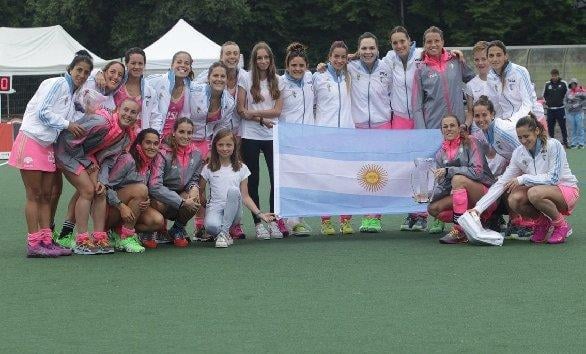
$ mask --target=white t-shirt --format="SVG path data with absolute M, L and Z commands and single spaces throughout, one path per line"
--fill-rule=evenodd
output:
M 251 174 L 248 168 L 245 164 L 243 164 L 239 171 L 233 171 L 232 166 L 223 166 L 217 171 L 213 172 L 209 169 L 208 165 L 204 166 L 201 175 L 207 182 L 210 187 L 210 197 L 208 201 L 208 208 L 220 209 L 224 209 L 226 205 L 227 195 L 228 190 L 231 186 L 240 189 L 240 183 L 247 178 Z
M 260 80 L 260 93 L 263 100 L 255 104 L 250 90 L 252 85 L 251 73 L 242 73 L 238 78 L 238 86 L 243 88 L 246 92 L 246 106 L 248 110 L 269 110 L 274 108 L 275 102 L 270 95 L 268 80 Z M 246 120 L 241 120 L 241 126 L 242 138 L 257 140 L 273 140 L 273 129 L 268 128 L 256 121 Z M 275 80 L 277 80 L 279 91 L 283 91 L 283 84 L 279 78 L 275 76 Z M 278 117 L 270 118 L 276 125 Z
M 473 102 L 477 102 L 480 96 L 484 95 L 488 97 L 488 85 L 487 81 L 483 80 L 477 75 L 465 85 L 465 93 L 473 98 Z

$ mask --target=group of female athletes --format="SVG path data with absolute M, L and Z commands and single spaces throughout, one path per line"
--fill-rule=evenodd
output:
M 215 241 L 215 247 L 227 247 L 244 236 L 240 223 L 242 203 L 253 213 L 256 239 L 282 238 L 289 233 L 300 236 L 311 233 L 304 221 L 293 217 L 286 222 L 273 214 L 273 126 L 279 122 L 356 129 L 440 129 L 445 139 L 436 155 L 437 188 L 427 211 L 436 218 L 429 228 L 429 232 L 443 232 L 443 222 L 454 222 L 453 228 L 439 240 L 443 243 L 466 243 L 466 239 L 456 220 L 466 209 L 478 213 L 488 224 L 504 212 L 510 215 L 509 229 L 528 231 L 534 243 L 562 243 L 572 230 L 563 216 L 571 213 L 579 196 L 576 178 L 571 174 L 562 145 L 545 134 L 543 108 L 538 104 L 527 69 L 508 61 L 506 46 L 500 41 L 478 42 L 473 49 L 477 75 L 466 65 L 461 52 L 444 50 L 443 32 L 433 25 L 423 33 L 424 48 L 417 48 L 404 27 L 395 27 L 390 34 L 391 51 L 380 60 L 378 39 L 368 31 L 359 37 L 357 51 L 351 54 L 343 41 L 332 42 L 326 62 L 312 75 L 304 46 L 294 42 L 287 47 L 284 76 L 277 76 L 273 50 L 263 41 L 252 47 L 249 71 L 238 68 L 240 49 L 235 42 L 224 42 L 219 60 L 195 79 L 189 52 L 175 52 L 168 73 L 144 77 L 144 67 L 147 59 L 143 50 L 133 47 L 125 53 L 124 62 L 113 61 L 96 71 L 87 51 L 78 52 L 63 77 L 45 79 L 27 106 L 20 131 L 14 143 L 8 163 L 20 170 L 26 192 L 27 250 L 28 257 L 50 257 L 110 253 L 117 249 L 136 254 L 167 240 L 179 248 L 188 246 L 187 223 L 194 218 L 197 237 Z M 63 175 L 75 188 L 61 232 L 55 231 L 54 216 L 62 192 Z M 259 159 L 262 151 L 270 176 L 270 212 L 262 213 L 259 207 Z M 408 214 L 401 230 L 421 230 L 427 227 L 427 214 Z M 381 215 L 363 215 L 360 232 L 382 232 Z M 321 233 L 328 235 L 337 233 L 329 216 L 322 216 Z M 349 214 L 340 216 L 340 233 L 354 233 Z M 93 231 L 88 230 L 91 216 Z

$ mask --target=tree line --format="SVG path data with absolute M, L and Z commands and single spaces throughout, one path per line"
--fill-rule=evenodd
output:
M 349 0 L 246 1 L 242 0 L 178 0 L 170 1 L 147 0 L 0 0 L 0 26 L 21 27 L 60 25 L 82 44 L 103 58 L 121 57 L 127 47 L 146 47 L 163 35 L 181 18 L 218 44 L 231 40 L 237 42 L 246 57 L 254 43 L 260 40 L 268 42 L 278 57 L 282 59 L 287 43 L 299 41 L 308 46 L 308 54 L 312 64 L 325 60 L 331 41 L 344 39 L 352 51 L 356 48 L 358 36 L 367 30 L 379 37 L 382 54 L 389 50 L 388 33 L 394 26 L 404 24 L 413 39 L 421 45 L 422 33 L 432 24 L 444 29 L 446 46 L 471 46 L 478 40 L 501 39 L 508 45 L 583 44 L 586 27 L 586 11 L 577 9 L 575 0 L 539 0 L 529 1 L 507 0 L 386 0 L 353 1 Z M 191 53 L 196 59 L 198 53 Z M 281 59 L 276 66 L 281 67 Z

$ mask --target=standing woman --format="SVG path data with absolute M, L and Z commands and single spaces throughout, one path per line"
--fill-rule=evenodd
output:
M 323 72 L 318 71 L 313 74 L 313 87 L 315 95 L 315 125 L 320 126 L 344 128 L 356 128 L 352 119 L 351 104 L 351 96 L 350 91 L 351 81 L 350 76 L 347 70 L 348 56 L 348 46 L 342 41 L 336 41 L 331 44 L 328 56 L 328 62 L 326 68 Z M 337 232 L 332 224 L 330 216 L 322 216 L 321 221 L 321 233 L 325 235 L 333 235 Z M 340 232 L 343 234 L 350 234 L 354 233 L 351 223 L 351 215 L 340 215 Z
M 75 204 L 75 215 L 77 234 L 75 238 L 74 253 L 81 254 L 112 253 L 113 249 L 110 245 L 105 229 L 107 207 L 105 195 L 105 189 L 108 179 L 107 173 L 108 169 L 99 170 L 102 165 L 107 165 L 109 160 L 115 160 L 130 144 L 134 137 L 135 130 L 134 125 L 141 107 L 134 100 L 126 99 L 113 115 L 103 109 L 95 113 L 87 113 L 79 122 L 88 133 L 82 138 L 76 138 L 73 134 L 66 132 L 60 134 L 55 151 L 55 156 L 57 163 L 67 179 L 75 188 L 79 195 Z M 90 214 L 91 208 L 94 231 L 90 236 L 88 232 L 88 221 Z
M 487 77 L 488 87 L 488 97 L 493 102 L 496 113 L 496 118 L 505 119 L 510 119 L 515 125 L 520 118 L 527 116 L 530 111 L 536 115 L 538 119 L 545 123 L 543 108 L 537 101 L 536 94 L 529 73 L 526 68 L 509 61 L 507 51 L 503 42 L 498 40 L 488 43 L 487 50 L 487 55 L 489 63 L 491 67 Z
M 179 51 L 173 56 L 170 70 L 166 74 L 154 75 L 148 77 L 146 82 L 153 87 L 155 94 L 155 99 L 158 103 L 158 110 L 162 118 L 160 122 L 151 122 L 150 127 L 155 129 L 160 132 L 162 139 L 172 135 L 175 122 L 179 117 L 190 117 L 189 96 L 189 87 L 194 74 L 191 66 L 193 61 L 190 54 L 184 51 Z
M 203 164 L 203 157 L 192 140 L 194 125 L 191 119 L 187 117 L 182 117 L 175 121 L 173 128 L 173 134 L 164 139 L 164 143 L 153 163 L 152 171 L 149 183 L 149 194 L 154 199 L 152 205 L 158 211 L 167 219 L 175 220 L 174 224 L 167 233 L 172 237 L 175 247 L 188 247 L 186 224 L 197 212 L 200 205 L 198 183 Z
M 283 100 L 283 108 L 279 120 L 283 122 L 297 124 L 314 124 L 314 95 L 312 74 L 308 70 L 309 63 L 306 53 L 306 48 L 298 42 L 294 42 L 287 47 L 285 61 L 286 72 L 280 78 L 283 85 L 283 89 L 281 93 Z M 306 236 L 310 234 L 310 228 L 299 218 L 293 218 L 288 218 L 286 222 L 291 229 L 293 235 L 298 236 Z M 277 221 L 283 234 L 289 229 L 283 225 L 283 218 Z
M 274 213 L 274 196 L 272 128 L 281 113 L 283 103 L 279 78 L 276 74 L 274 56 L 269 46 L 264 42 L 259 42 L 252 49 L 250 61 L 250 72 L 239 77 L 238 106 L 237 110 L 242 120 L 241 130 L 242 134 L 242 154 L 243 162 L 249 167 L 251 174 L 248 180 L 248 187 L 250 195 L 257 206 L 260 206 L 258 192 L 260 172 L 259 167 L 260 152 L 262 151 L 267 165 L 270 179 L 270 211 Z M 275 221 L 269 223 L 269 231 L 265 228 L 258 216 L 253 215 L 257 239 L 283 238 L 283 235 Z
M 82 88 L 98 92 L 104 96 L 104 99 L 101 103 L 101 107 L 99 108 L 105 109 L 112 113 L 116 110 L 117 104 L 114 97 L 121 86 L 126 75 L 126 67 L 119 61 L 114 60 L 107 63 L 101 70 L 90 76 Z M 83 90 L 79 90 L 76 96 L 77 109 L 83 108 L 82 96 Z M 77 119 L 80 119 L 84 114 L 83 109 L 81 109 L 78 113 Z
M 444 141 L 436 154 L 436 169 L 434 174 L 438 182 L 433 193 L 433 200 L 428 207 L 429 214 L 445 222 L 453 222 L 454 226 L 450 232 L 440 239 L 440 243 L 448 244 L 467 243 L 467 239 L 463 231 L 457 223 L 457 219 L 472 206 L 476 203 L 494 182 L 494 178 L 483 154 L 478 148 L 475 141 L 466 134 L 461 132 L 459 122 L 455 116 L 449 115 L 441 120 L 441 129 Z
M 141 253 L 146 249 L 140 245 L 136 232 L 141 233 L 143 244 L 149 248 L 156 248 L 157 244 L 154 238 L 154 232 L 161 229 L 164 223 L 162 214 L 150 206 L 148 184 L 151 173 L 151 164 L 159 151 L 159 133 L 150 127 L 140 131 L 128 151 L 120 155 L 112 165 L 101 166 L 108 169 L 107 196 L 109 207 L 107 217 L 107 227 L 114 230 L 114 243 L 116 248 L 130 253 Z
M 467 117 L 463 101 L 462 84 L 471 80 L 475 75 L 471 69 L 454 55 L 444 49 L 444 41 L 443 32 L 433 25 L 424 32 L 424 51 L 422 61 L 415 72 L 412 95 L 412 107 L 416 129 L 439 129 L 443 118 L 447 115 L 454 115 L 460 124 L 467 128 L 472 124 L 471 116 Z
M 534 219 L 533 234 L 530 240 L 535 243 L 546 243 L 554 244 L 563 243 L 572 232 L 571 226 L 567 222 L 564 216 L 571 214 L 579 198 L 578 181 L 569 168 L 564 147 L 557 139 L 548 139 L 546 130 L 533 114 L 529 115 L 518 120 L 516 124 L 517 134 L 522 145 L 516 148 L 512 156 L 511 161 L 505 172 L 474 207 L 474 211 L 481 213 L 504 193 L 509 191 L 508 200 L 509 208 L 526 218 Z M 553 226 L 553 230 L 548 238 L 549 231 Z
M 392 129 L 390 96 L 391 92 L 391 70 L 387 63 L 379 59 L 378 37 L 367 31 L 358 38 L 358 53 L 359 60 L 353 61 L 348 64 L 348 71 L 351 77 L 351 94 L 352 116 L 357 128 L 362 129 Z M 381 214 L 363 216 L 360 228 L 360 232 L 382 232 Z
M 93 63 L 86 51 L 77 53 L 67 68 L 67 72 L 63 77 L 51 78 L 43 81 L 30 101 L 27 105 L 19 133 L 13 145 L 8 164 L 20 170 L 26 193 L 25 215 L 28 233 L 27 238 L 27 257 L 54 257 L 71 254 L 71 250 L 66 250 L 54 244 L 51 235 L 51 198 L 56 172 L 53 143 L 57 140 L 60 130 L 67 130 L 77 137 L 81 137 L 85 132 L 81 126 L 73 121 L 75 110 L 73 96 L 76 90 L 83 86 L 93 68 Z
M 231 123 L 235 107 L 235 101 L 233 97 L 226 88 L 227 72 L 227 67 L 221 62 L 215 62 L 208 68 L 206 83 L 201 84 L 191 83 L 189 92 L 191 111 L 191 119 L 194 124 L 193 143 L 200 151 L 204 159 L 208 158 L 212 138 L 216 132 L 223 128 L 232 129 Z M 201 207 L 195 220 L 196 238 L 202 239 L 204 236 L 204 221 L 205 209 Z

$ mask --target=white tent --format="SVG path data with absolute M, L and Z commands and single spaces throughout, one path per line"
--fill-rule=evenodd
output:
M 51 75 L 64 73 L 66 68 L 74 57 L 76 52 L 85 48 L 65 31 L 60 25 L 46 27 L 20 28 L 0 27 L 0 72 L 15 75 Z M 95 66 L 100 66 L 105 63 L 103 59 L 90 52 L 94 60 Z
M 208 68 L 212 63 L 218 60 L 220 56 L 221 46 L 217 44 L 199 32 L 181 18 L 169 31 L 151 45 L 144 49 L 147 58 L 146 71 L 150 73 L 167 71 L 170 68 L 173 55 L 179 51 L 185 51 L 191 54 L 194 61 L 192 65 L 193 69 L 197 71 Z

